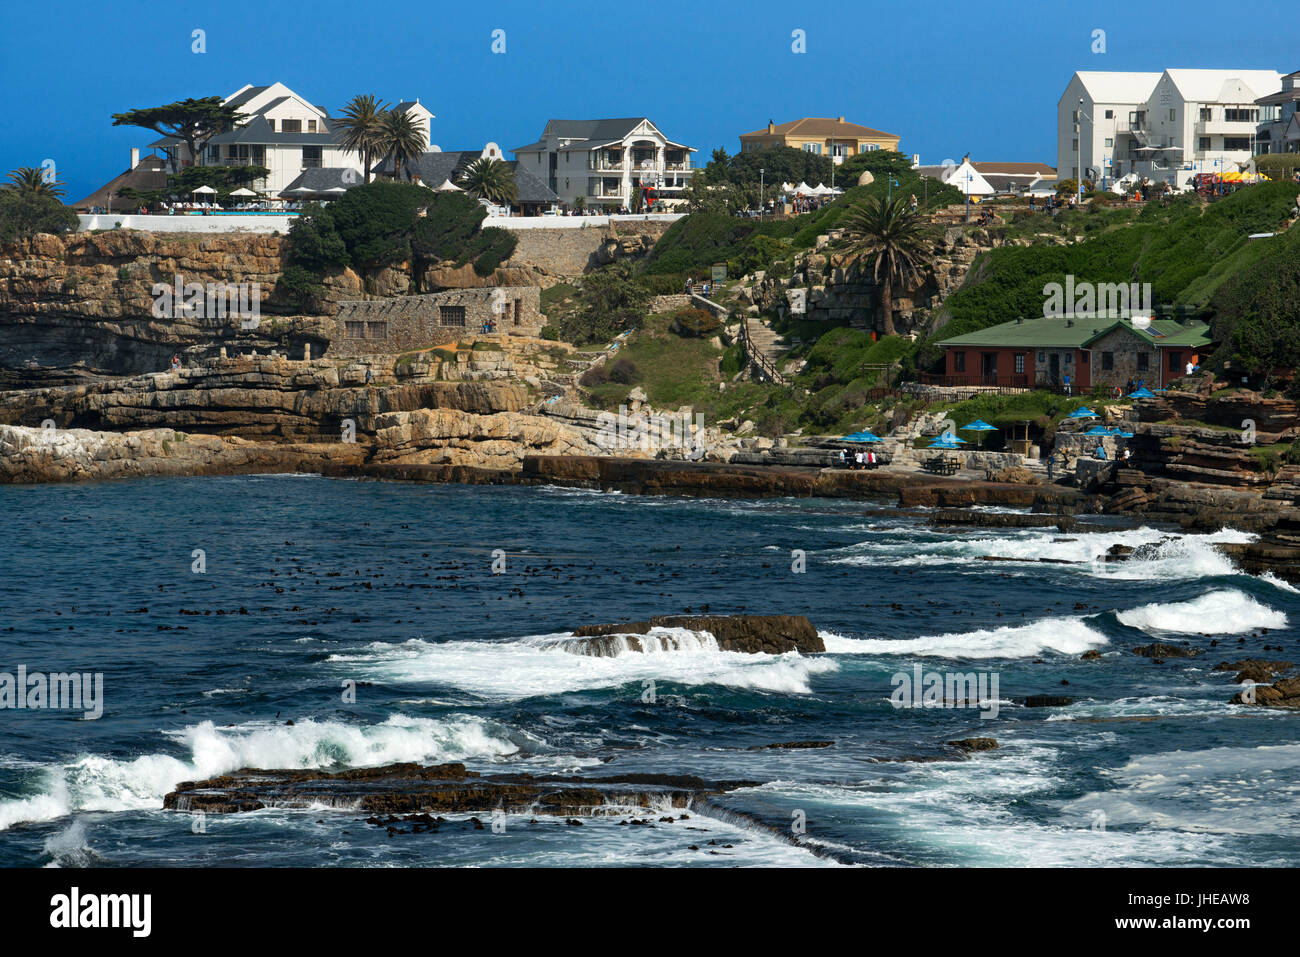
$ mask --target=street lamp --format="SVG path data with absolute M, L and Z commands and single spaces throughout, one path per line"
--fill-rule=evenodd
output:
M 760 168 L 760 221 L 763 221 L 764 212 L 765 208 L 764 203 L 764 183 L 765 169 Z
M 1082 110 L 1084 100 L 1081 96 L 1078 101 L 1079 107 L 1076 112 L 1076 119 L 1074 125 L 1074 129 L 1076 136 L 1076 146 L 1077 202 L 1081 205 L 1083 196 L 1083 169 L 1081 159 L 1081 147 L 1082 141 L 1080 120 L 1085 117 L 1092 123 L 1093 119 Z

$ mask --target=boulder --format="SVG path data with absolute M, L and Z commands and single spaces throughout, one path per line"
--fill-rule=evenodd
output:
M 721 650 L 748 653 L 782 654 L 794 651 L 804 654 L 825 652 L 824 642 L 807 617 L 788 615 L 737 615 L 731 616 L 679 615 L 675 616 L 657 616 L 647 621 L 613 624 L 581 626 L 573 631 L 576 637 L 647 634 L 653 627 L 680 628 L 711 633 Z

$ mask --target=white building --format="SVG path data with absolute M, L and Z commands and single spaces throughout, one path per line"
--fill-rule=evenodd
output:
M 996 194 L 996 189 L 965 156 L 960 164 L 952 164 L 940 166 L 926 165 L 913 165 L 912 170 L 920 175 L 937 179 L 960 190 L 965 195 L 976 197 L 992 196 Z
M 564 202 L 572 206 L 580 196 L 588 207 L 634 207 L 642 186 L 653 186 L 656 198 L 672 203 L 689 184 L 692 173 L 691 155 L 696 149 L 669 140 L 649 119 L 642 117 L 592 120 L 549 120 L 539 141 L 513 150 L 519 165 L 546 183 Z
M 361 156 L 339 147 L 332 122 L 326 110 L 314 105 L 279 82 L 264 86 L 247 85 L 224 99 L 224 103 L 235 106 L 246 118 L 233 129 L 209 138 L 203 146 L 198 166 L 230 166 L 261 165 L 271 170 L 267 177 L 252 184 L 257 190 L 277 196 L 309 170 L 325 170 L 331 173 L 315 175 L 345 182 L 363 182 Z M 193 164 L 187 145 L 172 136 L 150 144 L 165 151 L 171 172 Z M 423 128 L 427 149 L 433 114 L 416 100 L 399 103 L 393 108 L 411 114 Z
M 1104 187 L 1129 174 L 1182 188 L 1196 175 L 1237 169 L 1251 158 L 1260 110 L 1254 101 L 1281 88 L 1281 73 L 1269 70 L 1204 70 L 1172 69 L 1159 73 L 1076 72 L 1058 103 L 1058 171 L 1062 179 L 1084 177 Z

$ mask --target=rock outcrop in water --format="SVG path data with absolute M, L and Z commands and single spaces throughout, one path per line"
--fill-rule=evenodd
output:
M 538 778 L 527 774 L 480 775 L 457 762 L 431 766 L 406 763 L 333 772 L 314 770 L 264 770 L 247 768 L 206 780 L 183 782 L 163 798 L 164 810 L 221 814 L 246 812 L 268 808 L 305 808 L 327 806 L 375 814 L 507 812 L 568 816 L 586 814 L 611 805 L 684 808 L 713 795 L 759 783 L 751 781 L 710 781 L 687 775 L 632 774 L 594 778 L 554 776 Z
M 603 656 L 616 652 L 614 643 L 603 641 L 605 637 L 646 635 L 654 628 L 678 628 L 711 633 L 721 650 L 748 653 L 781 654 L 796 651 L 802 654 L 825 652 L 824 642 L 807 617 L 787 615 L 736 615 L 732 616 L 684 615 L 679 616 L 658 616 L 647 621 L 613 624 L 581 626 L 573 631 L 577 639 L 590 638 L 587 653 Z

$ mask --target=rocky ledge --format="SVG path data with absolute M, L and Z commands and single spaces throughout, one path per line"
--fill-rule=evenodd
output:
M 244 769 L 202 781 L 183 782 L 163 798 L 164 810 L 226 814 L 273 808 L 303 809 L 322 806 L 379 814 L 507 812 L 568 816 L 588 814 L 606 806 L 686 808 L 705 798 L 759 783 L 750 781 L 709 781 L 693 776 L 634 774 L 606 777 L 536 777 L 526 774 L 481 775 L 456 762 L 429 766 L 407 763 L 342 771 Z
M 582 626 L 573 631 L 577 639 L 586 639 L 583 653 L 599 656 L 610 656 L 618 653 L 621 645 L 603 639 L 618 636 L 646 635 L 654 628 L 680 628 L 711 633 L 721 650 L 748 653 L 782 654 L 794 651 L 804 654 L 825 652 L 824 642 L 807 617 L 787 615 L 684 616 L 657 616 L 647 621 L 611 624 Z

